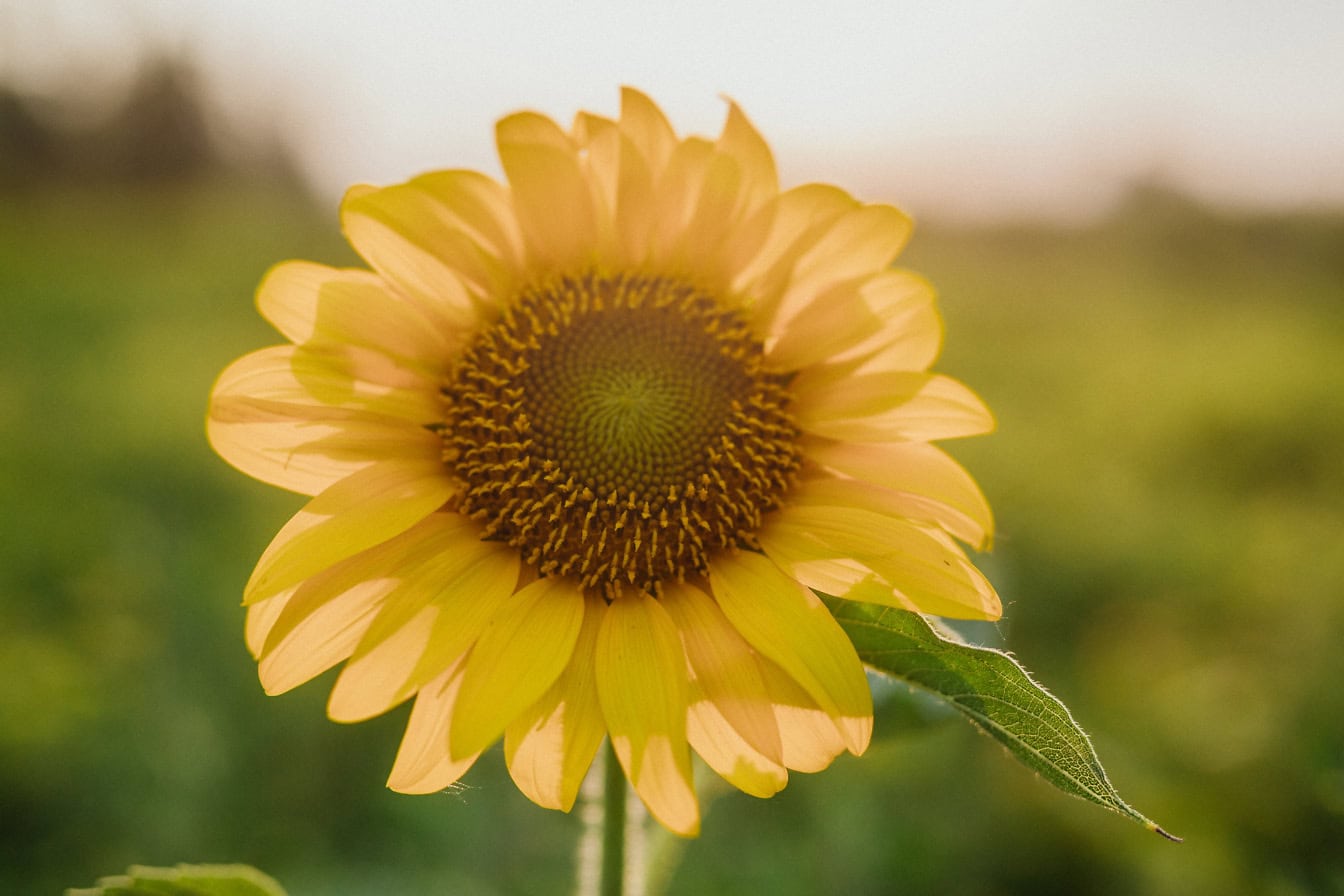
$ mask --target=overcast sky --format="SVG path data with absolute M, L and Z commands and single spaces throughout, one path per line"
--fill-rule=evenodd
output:
M 682 132 L 715 133 L 723 118 L 722 94 L 736 98 L 772 142 L 786 183 L 831 180 L 868 199 L 894 201 L 927 216 L 1080 215 L 1103 208 L 1133 179 L 1156 176 L 1223 203 L 1273 205 L 1344 203 L 1344 0 L 1116 2 L 819 2 L 706 0 L 509 2 L 274 0 L 0 0 L 0 75 L 39 86 L 61 70 L 126 72 L 135 49 L 150 44 L 190 51 L 201 67 L 209 92 L 238 122 L 267 123 L 288 135 L 320 189 L 334 196 L 351 181 L 392 182 L 433 167 L 474 167 L 496 172 L 491 125 L 503 113 L 529 106 L 567 121 L 579 107 L 615 114 L 619 84 L 630 83 L 652 94 Z M 92 95 L 118 78 L 105 73 L 87 86 Z

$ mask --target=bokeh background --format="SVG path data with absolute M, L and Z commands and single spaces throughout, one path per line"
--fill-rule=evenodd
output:
M 138 863 L 248 861 L 276 875 L 294 896 L 384 893 L 527 894 L 569 891 L 579 819 L 534 808 L 509 783 L 496 748 L 454 793 L 409 798 L 384 789 L 407 709 L 352 728 L 324 720 L 328 679 L 267 699 L 242 643 L 239 594 L 258 553 L 301 500 L 247 480 L 210 454 L 202 429 L 211 380 L 233 357 L 276 340 L 249 302 L 263 270 L 286 257 L 356 263 L 339 236 L 334 205 L 345 183 L 397 181 L 432 166 L 492 170 L 492 120 L 524 105 L 567 119 L 579 107 L 614 113 L 621 82 L 648 89 L 683 131 L 713 132 L 729 93 L 772 139 L 786 184 L 822 178 L 912 210 L 921 224 L 903 261 L 939 285 L 949 334 L 941 367 L 980 390 L 999 416 L 997 434 L 949 446 L 978 477 L 996 510 L 1001 535 L 982 563 L 1006 599 L 1005 621 L 972 634 L 1011 651 L 1075 711 L 1124 797 L 1187 841 L 1177 847 L 1043 784 L 952 714 L 900 690 L 882 691 L 874 747 L 763 802 L 736 793 L 717 798 L 668 879 L 669 894 L 1344 894 L 1344 179 L 1344 8 L 1335 3 L 944 4 L 495 4 L 49 2 L 0 4 L 0 893 L 51 894 Z

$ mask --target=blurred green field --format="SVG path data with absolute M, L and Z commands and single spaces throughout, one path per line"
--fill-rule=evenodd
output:
M 996 510 L 1001 534 L 983 563 L 1008 604 L 1004 623 L 974 633 L 1008 648 L 1075 711 L 1125 798 L 1187 841 L 1177 847 L 1043 784 L 959 720 L 895 691 L 880 703 L 873 749 L 818 776 L 799 775 L 770 802 L 734 793 L 716 800 L 670 881 L 670 894 L 1344 894 L 1344 323 L 1344 213 L 1234 218 L 1149 189 L 1094 228 L 921 229 L 904 259 L 940 286 L 949 334 L 942 369 L 972 384 L 998 413 L 999 433 L 951 446 L 980 480 Z M 407 709 L 353 728 L 324 720 L 329 677 L 279 698 L 264 697 L 241 639 L 240 591 L 260 550 L 301 500 L 246 479 L 211 455 L 202 430 L 211 379 L 234 357 L 277 340 L 252 310 L 250 294 L 268 265 L 291 256 L 350 263 L 333 214 L 294 189 L 239 179 L 209 179 L 176 186 L 85 185 L 0 194 L 0 893 L 50 894 L 138 863 L 247 861 L 273 874 L 296 896 L 384 893 L 525 894 L 568 892 L 578 819 L 536 809 L 508 782 L 498 747 L 485 756 L 458 793 L 410 798 L 384 789 Z

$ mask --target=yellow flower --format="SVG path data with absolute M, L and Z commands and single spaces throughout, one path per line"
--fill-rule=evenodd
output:
M 859 755 L 869 743 L 873 708 L 861 661 L 814 591 L 957 618 L 997 618 L 1000 601 L 953 539 L 981 547 L 990 539 L 991 514 L 972 478 L 930 440 L 988 432 L 993 420 L 978 398 L 956 381 L 930 372 L 943 332 L 928 283 L 891 265 L 911 231 L 908 218 L 892 206 L 862 204 L 836 187 L 812 184 L 780 192 L 770 148 L 734 104 L 718 139 L 678 138 L 651 100 L 627 88 L 617 121 L 582 112 L 569 132 L 537 113 L 517 113 L 498 122 L 497 143 L 508 186 L 468 170 L 435 171 L 393 188 L 352 188 L 341 205 L 343 231 L 372 271 L 288 261 L 272 270 L 258 289 L 259 311 L 291 342 L 238 359 L 216 382 L 207 424 L 213 448 L 244 473 L 314 498 L 274 537 L 246 586 L 247 638 L 268 693 L 282 693 L 345 661 L 328 703 L 333 720 L 362 721 L 413 697 L 416 702 L 388 786 L 412 794 L 447 788 L 501 735 L 509 771 L 523 793 L 542 806 L 568 810 L 604 735 L 651 814 L 680 835 L 699 830 L 690 750 L 743 792 L 767 797 L 785 786 L 788 770 L 819 771 L 844 749 Z

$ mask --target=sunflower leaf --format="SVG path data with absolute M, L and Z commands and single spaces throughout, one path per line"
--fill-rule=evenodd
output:
M 285 896 L 284 890 L 270 877 L 248 865 L 194 865 L 182 864 L 172 868 L 133 866 L 125 874 L 101 878 L 94 887 L 66 889 L 65 896 Z
M 1064 792 L 1101 805 L 1169 839 L 1179 840 L 1123 801 L 1110 782 L 1088 738 L 1063 703 L 1034 681 L 1012 657 L 998 650 L 967 645 L 937 632 L 923 616 L 912 612 L 826 596 L 826 602 L 866 665 L 939 697 L 966 715 L 971 721 L 1005 746 L 1014 756 Z

